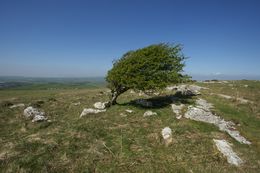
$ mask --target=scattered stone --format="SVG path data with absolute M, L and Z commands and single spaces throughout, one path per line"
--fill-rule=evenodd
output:
M 132 94 L 136 94 L 136 92 L 134 90 L 130 90 L 131 95 Z
M 9 108 L 13 109 L 14 108 L 21 107 L 25 107 L 25 104 L 21 103 L 20 104 L 16 104 L 9 107 Z
M 226 95 L 222 94 L 216 94 L 219 96 L 226 99 L 232 99 L 234 97 Z
M 190 88 L 186 85 L 181 85 L 177 87 L 177 89 L 176 93 L 184 96 L 195 96 L 200 94 L 200 92 L 199 91 L 194 89 L 195 88 Z
M 127 117 L 127 114 L 124 113 L 120 113 L 120 116 L 123 117 Z
M 200 98 L 196 100 L 196 104 L 197 106 L 195 107 L 203 109 L 207 111 L 210 111 L 210 109 L 214 108 L 213 104 L 207 102 L 206 100 Z
M 237 98 L 237 102 L 238 100 L 241 104 L 245 104 L 249 103 L 253 104 L 253 102 L 245 99 L 243 98 Z
M 224 84 L 228 84 L 229 82 L 228 81 L 224 81 L 212 80 L 206 80 L 202 83 L 214 84 L 215 83 Z
M 101 109 L 101 110 L 106 108 L 106 104 L 109 102 L 102 102 L 104 103 L 100 102 L 96 102 L 94 105 L 95 108 L 97 109 Z
M 75 106 L 77 106 L 81 104 L 80 102 L 77 102 L 72 104 Z
M 157 113 L 149 110 L 147 111 L 143 114 L 143 117 L 149 117 L 155 115 L 157 115 Z
M 32 119 L 32 122 L 44 121 L 48 119 L 45 117 L 45 112 L 39 110 L 30 106 L 31 107 L 27 107 L 24 111 L 23 115 L 27 118 Z
M 103 112 L 106 112 L 106 109 L 100 110 L 100 109 L 86 108 L 88 109 L 84 109 L 81 114 L 80 117 L 85 116 L 89 114 L 95 114 Z
M 45 116 L 41 115 L 35 115 L 32 121 L 33 122 L 46 121 L 47 119 Z M 49 122 L 49 121 L 48 120 L 48 122 Z
M 243 136 L 242 137 L 238 131 L 236 131 L 235 125 L 234 123 L 230 121 L 226 121 L 218 116 L 214 115 L 210 110 L 213 106 L 209 103 L 202 99 L 198 99 L 196 102 L 197 105 L 195 106 L 189 106 L 187 111 L 184 116 L 187 118 L 197 121 L 205 122 L 208 123 L 213 124 L 218 127 L 219 127 L 220 131 L 224 131 L 228 133 L 228 134 L 239 142 L 245 144 L 251 144 L 251 142 L 247 141 Z
M 227 141 L 223 140 L 219 140 L 213 139 L 213 140 L 215 143 L 218 149 L 227 159 L 228 163 L 232 164 L 233 165 L 238 166 L 244 162 L 238 157 L 238 156 L 232 149 L 230 145 Z
M 133 113 L 133 110 L 128 109 L 124 110 L 128 113 Z
M 172 144 L 173 139 L 172 138 L 172 131 L 169 127 L 165 127 L 164 130 L 163 128 L 161 133 L 167 147 L 171 142 Z
M 172 104 L 171 105 L 172 109 L 175 114 L 176 114 L 176 118 L 179 119 L 181 119 L 182 115 L 183 114 L 181 114 L 183 109 L 185 105 L 183 104 L 178 105 Z
M 172 90 L 176 89 L 176 86 L 169 86 L 165 88 L 167 89 L 166 90 L 172 91 Z
M 152 107 L 153 106 L 152 102 L 148 101 L 144 99 L 138 99 L 137 101 L 136 99 L 136 104 L 138 104 L 144 107 Z

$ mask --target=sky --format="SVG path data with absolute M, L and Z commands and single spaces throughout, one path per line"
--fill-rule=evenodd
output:
M 204 76 L 217 77 L 224 76 L 242 78 L 260 78 L 260 0 L 254 0 L 21 0 L 0 0 L 0 76 L 60 77 L 90 77 L 105 76 L 107 72 L 112 66 L 112 61 L 121 57 L 125 52 L 158 43 L 174 43 L 183 45 L 183 54 L 187 56 L 185 72 L 197 78 Z

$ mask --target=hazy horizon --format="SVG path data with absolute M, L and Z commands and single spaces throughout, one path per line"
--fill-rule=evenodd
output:
M 49 0 L 34 1 L 30 0 L 21 1 L 17 0 L 1 0 L 0 8 L 0 76 L 62 77 L 80 77 L 105 76 L 107 72 L 112 66 L 112 61 L 122 56 L 125 52 L 161 42 L 183 44 L 183 54 L 188 57 L 186 61 L 185 73 L 200 78 L 207 77 L 218 78 L 255 78 L 260 79 L 260 6 L 260 1 L 254 0 L 245 1 L 241 0 L 235 1 L 228 1 L 220 0 L 210 1 L 202 0 L 198 2 L 187 0 L 179 1 L 163 0 L 139 1 L 135 0 L 123 1 L 115 0 L 103 1 L 59 0 L 55 1 Z
M 193 74 L 195 75 L 189 74 L 192 78 L 194 80 L 200 80 L 198 81 L 207 80 L 211 80 L 215 79 L 220 80 L 244 80 L 242 79 L 251 80 L 260 80 L 260 75 L 235 75 L 213 74 L 206 75 L 200 74 Z M 16 79 L 16 78 L 20 79 L 23 78 L 42 79 L 56 79 L 95 79 L 105 79 L 105 76 L 0 76 L 0 81 L 1 83 L 1 79 L 6 78 Z

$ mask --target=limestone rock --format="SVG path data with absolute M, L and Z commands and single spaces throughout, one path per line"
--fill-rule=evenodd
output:
M 183 104 L 178 105 L 172 104 L 171 105 L 172 109 L 175 114 L 176 114 L 176 118 L 179 119 L 182 117 L 181 112 L 182 114 L 182 109 L 183 109 L 185 105 Z
M 168 146 L 171 142 L 172 144 L 172 131 L 169 127 L 165 127 L 164 130 L 163 128 L 161 133 L 166 145 Z
M 23 107 L 26 105 L 22 103 L 19 104 L 16 104 L 9 107 L 9 108 L 14 109 L 12 108 Z
M 149 110 L 147 111 L 143 114 L 143 117 L 149 117 L 155 115 L 157 115 L 157 113 Z
M 44 116 L 40 115 L 36 115 L 36 117 L 35 115 L 32 121 L 33 122 L 45 121 L 48 119 Z
M 232 149 L 230 145 L 227 141 L 223 140 L 219 140 L 213 139 L 213 140 L 215 143 L 218 149 L 227 159 L 228 163 L 233 164 L 233 165 L 238 166 L 242 163 L 243 163 L 243 162 L 238 156 Z
M 93 106 L 97 109 L 105 109 L 106 108 L 106 104 L 109 102 L 96 102 Z
M 240 135 L 239 131 L 236 130 L 235 125 L 234 123 L 230 121 L 226 121 L 218 116 L 217 116 L 210 111 L 210 107 L 211 108 L 214 106 L 212 104 L 208 103 L 204 100 L 202 99 L 198 99 L 196 102 L 197 105 L 195 106 L 189 106 L 187 111 L 184 116 L 186 118 L 193 119 L 191 120 L 199 121 L 207 123 L 213 124 L 218 127 L 221 131 L 227 132 L 228 134 L 239 142 L 245 144 L 251 144 L 251 142 L 247 141 L 244 137 Z
M 31 107 L 28 107 L 24 110 L 23 115 L 27 118 L 32 119 L 32 122 L 44 121 L 48 119 L 45 117 L 45 112 L 39 110 L 30 106 Z
M 128 109 L 124 110 L 128 113 L 133 113 L 133 110 Z
M 80 117 L 85 116 L 89 114 L 95 114 L 103 112 L 106 112 L 106 109 L 100 110 L 100 109 L 86 108 L 88 109 L 84 109 L 81 114 Z

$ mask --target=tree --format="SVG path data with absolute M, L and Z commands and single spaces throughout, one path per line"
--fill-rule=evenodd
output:
M 182 52 L 182 47 L 178 44 L 171 44 L 161 43 L 152 45 L 139 49 L 125 53 L 121 58 L 113 62 L 113 66 L 111 70 L 109 70 L 106 79 L 108 86 L 111 90 L 111 99 L 107 106 L 113 105 L 117 103 L 116 101 L 119 95 L 125 92 L 130 89 L 145 91 L 153 91 L 164 88 L 169 84 L 182 82 L 187 76 L 182 74 L 183 70 L 185 57 Z

